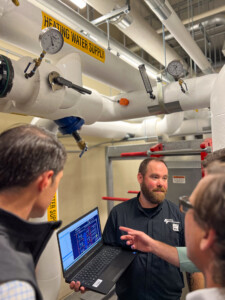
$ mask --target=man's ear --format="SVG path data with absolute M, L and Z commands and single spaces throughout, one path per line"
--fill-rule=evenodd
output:
M 143 181 L 143 175 L 140 173 L 137 174 L 137 179 L 140 185 Z
M 216 234 L 214 230 L 212 229 L 207 229 L 204 233 L 203 237 L 201 238 L 200 245 L 200 249 L 203 251 L 207 250 L 212 247 L 216 238 Z
M 38 179 L 38 185 L 39 191 L 43 191 L 46 188 L 52 184 L 52 179 L 54 172 L 52 170 L 48 170 L 50 171 L 47 171 L 40 175 Z

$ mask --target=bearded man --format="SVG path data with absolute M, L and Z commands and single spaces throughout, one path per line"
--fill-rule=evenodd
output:
M 129 227 L 144 232 L 156 240 L 166 243 L 172 246 L 185 246 L 184 235 L 184 216 L 180 211 L 177 205 L 165 199 L 168 186 L 168 169 L 164 161 L 158 158 L 146 158 L 140 165 L 137 177 L 140 187 L 140 193 L 134 198 L 115 206 L 111 211 L 103 233 L 104 242 L 111 245 L 121 246 L 130 250 L 130 247 L 126 245 L 126 241 L 120 239 L 121 235 L 126 233 L 119 230 L 119 226 Z M 184 288 L 183 276 L 179 269 L 162 259 L 151 253 L 145 253 L 140 251 L 135 259 L 118 281 L 116 285 L 116 293 L 119 300 L 175 300 L 180 299 L 183 286 Z

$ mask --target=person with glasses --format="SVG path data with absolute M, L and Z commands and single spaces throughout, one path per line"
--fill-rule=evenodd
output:
M 206 289 L 193 292 L 187 295 L 187 300 L 193 300 L 202 299 L 207 300 L 215 299 L 220 300 L 225 299 L 225 217 L 225 173 L 218 173 L 216 174 L 209 174 L 201 180 L 189 198 L 190 199 L 185 199 L 186 204 L 185 230 L 185 234 L 187 249 L 187 255 L 199 269 L 203 272 L 205 279 Z

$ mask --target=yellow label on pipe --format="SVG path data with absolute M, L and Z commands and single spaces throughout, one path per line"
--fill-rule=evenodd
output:
M 57 195 L 55 194 L 47 210 L 47 213 L 48 221 L 57 221 Z
M 70 28 L 65 25 L 52 17 L 44 12 L 42 12 L 42 29 L 46 28 L 47 27 L 54 27 L 58 29 L 61 33 L 63 35 L 64 41 L 65 42 L 70 45 L 84 52 L 98 60 L 104 63 L 105 61 L 105 50 L 96 44 L 86 38 Z

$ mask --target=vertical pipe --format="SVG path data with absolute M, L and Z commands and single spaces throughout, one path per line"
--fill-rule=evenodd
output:
M 206 34 L 206 28 L 204 27 L 203 26 L 204 30 L 203 28 L 204 32 L 203 30 L 204 34 L 204 49 L 205 55 L 207 58 L 207 47 Z
M 162 24 L 162 30 L 163 36 L 162 34 L 163 38 L 163 46 L 164 54 L 164 58 L 165 64 L 164 62 L 165 66 L 165 70 L 167 68 L 166 53 L 165 37 L 165 35 L 164 24 Z
M 214 43 L 214 63 L 215 69 L 217 64 L 216 53 L 216 48 Z
M 86 7 L 88 8 L 86 10 L 87 20 L 90 21 L 90 7 L 87 3 Z
M 110 45 L 110 25 L 109 20 L 106 21 L 107 27 L 107 34 L 108 48 L 109 52 L 111 50 Z
M 108 148 L 106 148 L 105 160 L 106 162 L 106 181 L 107 195 L 108 197 L 112 197 L 114 196 L 113 189 L 113 172 L 112 163 L 112 159 L 109 158 L 108 153 Z M 108 201 L 107 204 L 108 216 L 111 210 L 114 206 L 114 201 Z

